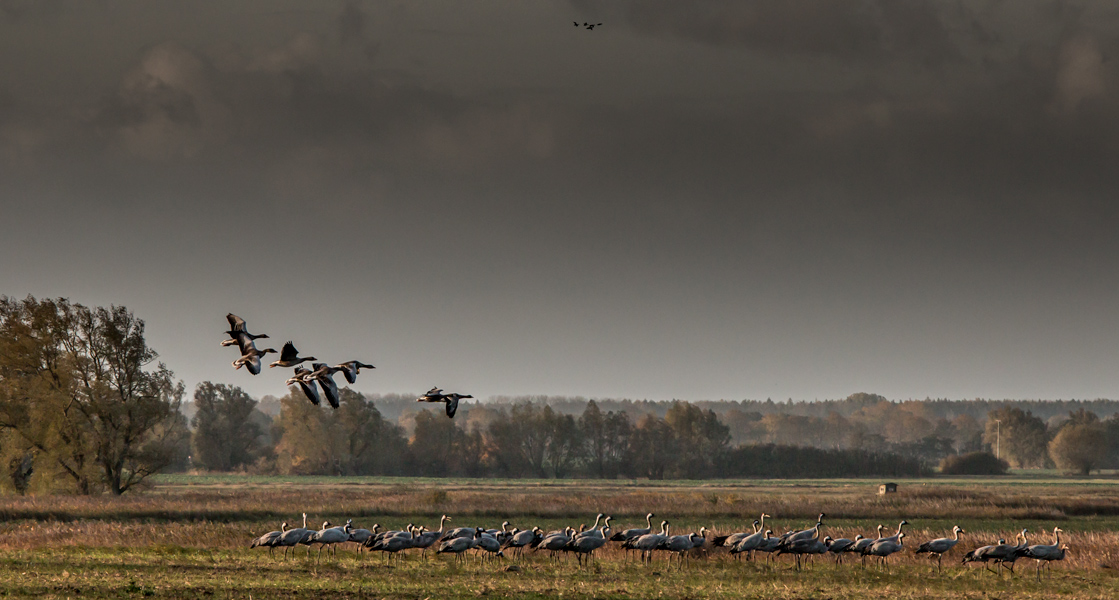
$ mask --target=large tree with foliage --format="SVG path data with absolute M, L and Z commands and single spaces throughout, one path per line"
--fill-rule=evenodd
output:
M 652 479 L 664 479 L 667 472 L 675 465 L 678 450 L 677 441 L 672 428 L 665 420 L 653 415 L 644 415 L 637 423 L 630 435 L 630 470 L 633 475 L 642 475 Z
M 1045 421 L 1029 412 L 1016 407 L 1008 406 L 989 412 L 984 434 L 984 442 L 993 450 L 998 450 L 999 457 L 1007 460 L 1012 466 L 1020 468 L 1031 467 L 1043 467 L 1046 463 L 1048 438 Z
M 1082 409 L 1070 413 L 1070 419 L 1061 427 L 1048 446 L 1050 457 L 1059 468 L 1087 475 L 1094 469 L 1100 468 L 1107 456 L 1108 449 L 1107 430 L 1094 413 Z
M 458 427 L 452 419 L 448 419 L 441 411 L 423 410 L 416 415 L 415 426 L 411 443 L 414 473 L 427 476 L 450 476 L 459 474 L 459 463 L 463 458 L 463 452 L 469 437 L 465 431 Z
M 632 425 L 626 413 L 610 411 L 603 414 L 595 401 L 591 400 L 581 416 L 578 423 L 581 434 L 585 444 L 585 452 L 587 460 L 587 467 L 591 474 L 600 478 L 614 478 L 624 467 L 629 448 Z
M 197 385 L 194 395 L 195 414 L 192 420 L 194 431 L 192 437 L 193 463 L 211 471 L 226 471 L 254 463 L 259 445 L 258 439 L 262 432 L 252 418 L 257 402 L 239 387 L 207 382 Z
M 700 478 L 714 476 L 722 461 L 730 440 L 729 428 L 721 422 L 712 410 L 703 410 L 693 404 L 685 402 L 675 402 L 666 413 L 665 420 L 671 428 L 676 439 L 677 456 L 676 460 L 677 474 L 684 478 Z
M 400 428 L 385 421 L 373 403 L 360 394 L 348 388 L 340 389 L 340 407 L 336 409 L 310 404 L 298 388 L 292 388 L 287 395 L 280 399 L 281 411 L 274 434 L 278 441 L 275 451 L 278 471 L 286 474 L 372 475 L 397 473 L 404 462 L 407 445 Z
M 178 411 L 184 388 L 144 340 L 144 323 L 124 307 L 90 308 L 62 299 L 38 300 L 31 296 L 22 301 L 0 296 L 0 427 L 14 433 L 34 454 L 45 471 L 58 473 L 80 493 L 91 494 L 105 487 L 117 496 L 174 462 L 185 434 Z
M 568 476 L 582 461 L 583 443 L 578 426 L 573 416 L 561 414 L 546 405 L 542 406 L 529 402 L 513 404 L 508 412 L 500 412 L 487 428 L 487 455 L 492 466 L 507 476 L 526 476 L 540 478 Z

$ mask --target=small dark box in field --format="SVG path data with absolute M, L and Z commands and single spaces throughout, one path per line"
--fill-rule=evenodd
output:
M 884 495 L 897 492 L 897 483 L 884 483 L 879 486 L 878 495 Z

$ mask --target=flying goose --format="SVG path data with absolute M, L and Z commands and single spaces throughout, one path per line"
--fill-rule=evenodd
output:
M 294 384 L 298 384 L 306 396 L 313 404 L 317 406 L 321 404 L 320 396 L 311 371 L 302 367 L 296 367 L 294 370 L 294 375 L 286 381 L 286 385 L 290 386 Z
M 446 405 L 446 415 L 453 418 L 458 406 L 459 400 L 467 398 L 473 398 L 473 395 L 465 395 L 456 393 L 444 394 L 442 389 L 434 387 L 416 400 L 419 402 L 444 402 Z
M 259 375 L 261 368 L 261 363 L 260 358 L 269 353 L 276 353 L 276 350 L 269 348 L 262 350 L 257 349 L 252 345 L 241 357 L 232 363 L 233 367 L 239 370 L 243 365 L 253 375 Z
M 356 384 L 356 377 L 362 368 L 372 369 L 376 368 L 372 365 L 363 363 L 357 360 L 353 360 L 336 365 L 334 369 L 340 370 L 349 384 Z
M 328 402 L 332 408 L 336 409 L 340 406 L 338 388 L 332 376 L 336 370 L 324 363 L 312 363 L 313 370 L 310 374 L 305 376 L 305 379 L 312 379 L 318 382 Z
M 278 367 L 293 367 L 299 365 L 304 362 L 310 362 L 318 359 L 314 357 L 298 357 L 298 352 L 291 341 L 288 341 L 283 347 L 280 353 L 280 359 L 271 363 L 269 368 Z
M 248 332 L 246 328 L 246 321 L 235 315 L 229 312 L 227 319 L 230 325 L 230 329 L 225 333 L 231 337 L 221 342 L 221 346 L 225 347 L 237 344 L 242 354 L 251 346 L 253 340 L 258 339 L 266 339 L 270 336 L 266 334 L 255 335 Z

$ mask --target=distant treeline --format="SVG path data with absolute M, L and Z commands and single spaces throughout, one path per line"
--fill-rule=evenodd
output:
M 311 405 L 300 392 L 258 400 L 236 387 L 206 382 L 195 387 L 192 402 L 182 402 L 187 391 L 144 339 L 144 323 L 122 306 L 89 308 L 66 299 L 0 298 L 0 489 L 21 493 L 121 494 L 142 485 L 150 475 L 171 470 L 243 471 L 256 473 L 564 478 L 674 478 L 886 476 L 921 475 L 939 467 L 959 473 L 998 472 L 1006 467 L 1056 467 L 1082 473 L 1119 466 L 1119 403 L 1112 401 L 890 401 L 880 395 L 861 393 L 839 400 L 817 402 L 729 401 L 688 403 L 554 397 L 505 397 L 461 405 L 455 419 L 416 404 L 412 395 L 365 396 L 345 387 L 338 410 Z
M 948 399 L 899 400 L 891 401 L 881 395 L 869 393 L 856 393 L 842 399 L 811 401 L 738 400 L 692 401 L 699 408 L 712 411 L 724 421 L 743 421 L 758 420 L 762 416 L 775 414 L 823 419 L 834 413 L 848 419 L 886 402 L 925 418 L 953 420 L 965 414 L 982 423 L 991 411 L 1009 407 L 1028 412 L 1044 420 L 1067 418 L 1068 414 L 1084 409 L 1105 420 L 1119 412 L 1119 400 L 1101 399 L 1086 400 Z M 480 405 L 508 405 L 526 403 L 545 405 L 562 414 L 581 415 L 591 398 L 581 397 L 535 395 L 531 396 L 496 396 L 484 401 Z M 601 411 L 628 413 L 634 420 L 649 413 L 663 418 L 676 400 L 645 400 L 593 398 Z M 396 421 L 417 411 L 414 394 L 373 394 L 368 398 L 376 403 L 384 418 Z M 279 397 L 264 396 L 259 407 L 263 412 L 274 415 L 279 413 Z M 739 433 L 731 422 L 731 436 L 737 439 Z
M 952 419 L 934 414 L 941 402 L 892 402 L 876 395 L 860 394 L 832 406 L 860 407 L 845 416 L 835 411 L 820 416 L 774 412 L 765 414 L 728 409 L 720 415 L 706 404 L 677 401 L 666 403 L 584 401 L 578 414 L 556 409 L 551 399 L 509 399 L 462 405 L 455 420 L 417 405 L 412 397 L 367 397 L 345 388 L 338 411 L 313 406 L 298 392 L 275 400 L 278 412 L 273 418 L 254 408 L 256 402 L 237 388 L 205 383 L 197 389 L 191 467 L 210 470 L 244 470 L 258 473 L 563 478 L 661 478 L 918 476 L 931 473 L 947 457 L 990 450 L 1015 467 L 1060 466 L 1076 472 L 1113 466 L 1119 457 L 1119 419 L 1102 420 L 1082 408 L 1048 421 L 1010 404 L 999 404 L 978 421 L 959 403 Z M 396 419 L 387 418 L 381 407 L 395 408 Z M 641 407 L 667 407 L 663 414 Z

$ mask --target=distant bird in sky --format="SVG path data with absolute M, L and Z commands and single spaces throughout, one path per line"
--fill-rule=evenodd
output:
M 601 23 L 596 23 L 598 24 L 592 23 L 583 23 L 584 27 L 589 30 L 593 30 L 595 26 L 600 26 L 603 24 Z
M 473 395 L 464 395 L 456 393 L 444 394 L 442 389 L 434 387 L 416 400 L 419 402 L 444 402 L 447 416 L 452 418 L 457 410 L 459 400 L 466 398 L 473 398 Z
M 286 385 L 298 384 L 306 396 L 313 404 L 317 406 L 321 404 L 320 396 L 311 371 L 302 367 L 297 367 L 294 371 L 294 375 L 286 381 Z
M 336 365 L 334 369 L 339 370 L 342 372 L 347 382 L 351 384 L 356 383 L 356 377 L 362 368 L 371 369 L 375 368 L 373 365 L 361 363 L 360 361 L 353 360 Z
M 315 357 L 298 357 L 298 351 L 290 340 L 284 345 L 280 354 L 280 359 L 271 363 L 269 368 L 278 367 L 293 367 L 304 362 L 309 362 L 317 360 Z

